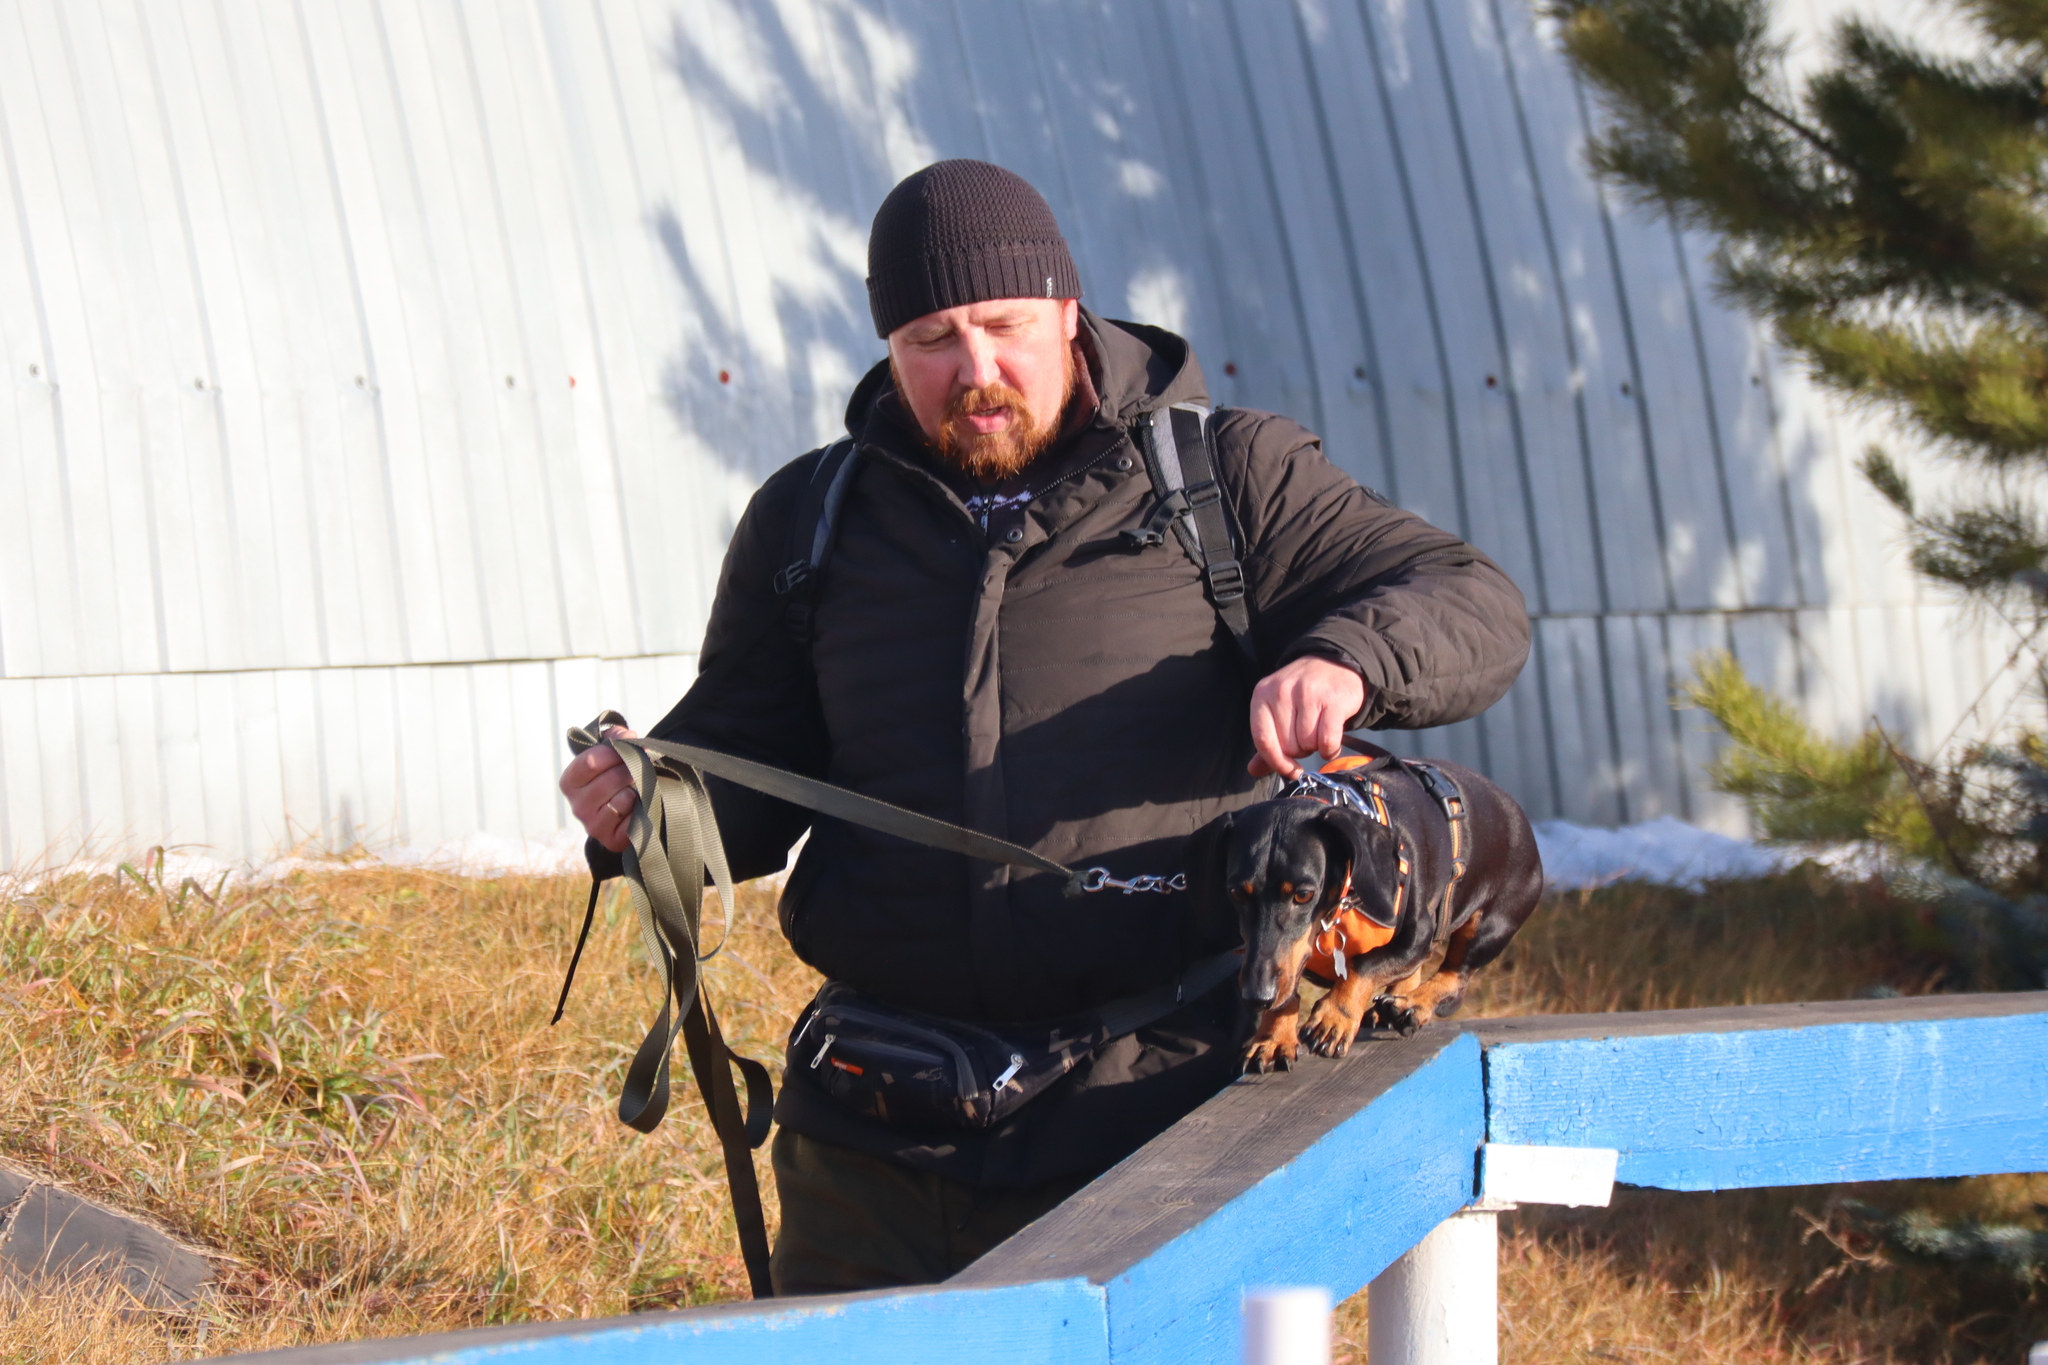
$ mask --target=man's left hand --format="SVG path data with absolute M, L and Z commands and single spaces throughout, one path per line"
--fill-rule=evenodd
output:
M 1360 675 L 1350 667 L 1319 657 L 1305 656 L 1292 661 L 1258 683 L 1250 705 L 1250 731 L 1257 752 L 1247 768 L 1254 777 L 1277 773 L 1293 778 L 1302 770 L 1295 760 L 1314 752 L 1332 760 L 1340 751 L 1346 723 L 1363 709 L 1367 689 Z

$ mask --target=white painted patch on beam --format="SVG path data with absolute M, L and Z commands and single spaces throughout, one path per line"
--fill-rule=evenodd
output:
M 1480 1197 L 1487 1201 L 1604 1207 L 1609 1204 L 1618 1164 L 1617 1149 L 1485 1143 L 1480 1150 Z

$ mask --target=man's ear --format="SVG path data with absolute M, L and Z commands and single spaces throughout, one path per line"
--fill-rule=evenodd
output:
M 1343 856 L 1349 871 L 1352 895 L 1365 917 L 1383 928 L 1392 928 L 1396 921 L 1394 897 L 1398 879 L 1398 843 L 1395 835 L 1383 825 L 1348 807 L 1330 806 L 1316 816 L 1316 826 L 1326 837 L 1326 847 Z M 1332 869 L 1333 881 L 1342 874 Z

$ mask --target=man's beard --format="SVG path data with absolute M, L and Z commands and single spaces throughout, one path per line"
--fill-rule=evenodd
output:
M 961 391 L 950 400 L 941 416 L 936 450 L 946 462 L 982 482 L 998 482 L 1015 476 L 1030 465 L 1057 437 L 1074 385 L 1073 359 L 1069 350 L 1059 402 L 1043 414 L 1032 411 L 1021 392 L 1002 383 Z M 968 414 L 1000 407 L 1008 410 L 1011 420 L 1003 430 L 984 434 L 975 429 Z M 898 394 L 905 392 L 898 378 Z

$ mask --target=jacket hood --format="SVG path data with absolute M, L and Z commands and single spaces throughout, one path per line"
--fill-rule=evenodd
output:
M 1097 416 L 1105 425 L 1122 426 L 1141 414 L 1181 402 L 1208 404 L 1206 384 L 1190 343 L 1173 332 L 1145 324 L 1105 318 L 1080 307 L 1080 338 L 1100 400 Z M 865 428 L 876 402 L 894 390 L 887 357 L 873 366 L 855 387 L 846 411 L 847 431 L 857 434 Z

